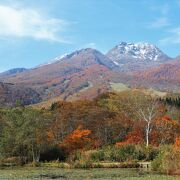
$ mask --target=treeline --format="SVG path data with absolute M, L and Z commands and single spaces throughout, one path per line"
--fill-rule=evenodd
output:
M 0 159 L 5 162 L 9 160 L 14 159 L 22 164 L 33 162 L 58 160 L 65 161 L 73 157 L 72 154 L 82 151 L 102 149 L 109 146 L 118 149 L 125 145 L 129 146 L 136 145 L 142 147 L 157 147 L 163 145 L 174 144 L 178 145 L 179 141 L 177 141 L 180 134 L 180 130 L 179 113 L 179 107 L 171 108 L 171 112 L 168 111 L 169 107 L 157 99 L 139 92 L 127 91 L 119 94 L 113 93 L 106 93 L 92 100 L 87 100 L 72 102 L 61 101 L 53 104 L 49 109 L 35 109 L 31 107 L 20 107 L 9 109 L 1 109 L 0 114 Z M 106 156 L 101 154 L 102 159 L 106 160 Z M 114 160 L 123 159 L 123 154 L 122 152 L 122 156 Z M 139 150 L 135 148 L 137 155 Z M 131 149 L 129 153 L 133 153 Z M 139 157 L 141 153 L 135 157 Z M 141 160 L 144 158 L 138 158 Z M 100 155 L 95 154 L 99 157 Z M 124 154 L 128 157 L 129 155 Z
M 171 96 L 173 97 L 170 96 L 165 98 L 160 98 L 159 100 L 164 103 L 171 106 L 175 106 L 180 108 L 180 97 L 175 97 Z

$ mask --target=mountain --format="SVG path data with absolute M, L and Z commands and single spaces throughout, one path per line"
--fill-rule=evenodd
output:
M 0 78 L 1 81 L 10 83 L 14 83 L 26 86 L 30 86 L 34 89 L 40 93 L 43 99 L 48 99 L 56 96 L 60 96 L 64 99 L 70 99 L 75 97 L 78 98 L 83 97 L 87 98 L 96 96 L 97 94 L 108 90 L 109 88 L 109 81 L 116 77 L 116 73 L 112 70 L 117 68 L 117 65 L 113 63 L 110 59 L 98 51 L 90 48 L 86 48 L 88 49 L 84 49 L 76 51 L 59 59 L 57 57 L 55 62 L 45 64 L 21 73 L 17 74 L 14 76 L 9 76 L 5 78 Z
M 22 72 L 27 71 L 27 69 L 25 68 L 13 68 L 15 69 L 11 69 L 2 73 L 0 73 L 0 77 L 6 76 L 10 76 L 15 75 Z
M 12 107 L 16 105 L 17 103 L 21 103 L 21 105 L 27 105 L 37 103 L 41 101 L 40 95 L 34 90 L 30 88 L 17 85 L 9 83 L 4 83 L 0 82 L 0 107 Z
M 138 72 L 134 74 L 134 81 L 137 83 L 135 84 L 144 85 L 147 87 L 155 87 L 161 89 L 163 89 L 162 88 L 167 90 L 171 88 L 173 90 L 180 89 L 180 57 L 177 57 L 176 59 L 164 64 L 157 67 L 154 67 L 149 69 L 145 71 Z
M 123 42 L 121 43 L 110 50 L 106 55 L 118 66 L 119 66 L 120 71 L 127 72 L 137 71 L 145 69 L 149 67 L 154 67 L 169 61 L 171 58 L 169 57 L 160 50 L 160 49 L 153 45 L 148 43 L 129 43 Z
M 176 58 L 175 60 L 171 59 L 156 47 L 146 43 L 137 44 L 127 43 L 122 43 L 108 52 L 107 56 L 96 50 L 90 48 L 82 49 L 66 55 L 58 57 L 45 64 L 42 64 L 34 68 L 26 70 L 21 72 L 4 75 L 0 74 L 0 80 L 4 83 L 14 83 L 13 87 L 21 87 L 25 88 L 31 87 L 31 90 L 35 92 L 36 101 L 30 101 L 27 103 L 31 103 L 42 101 L 57 99 L 72 100 L 93 98 L 102 93 L 113 90 L 120 91 L 128 89 L 132 87 L 137 87 L 141 86 L 163 90 L 179 90 L 180 85 L 179 80 L 180 58 Z M 4 92 L 6 97 L 9 96 L 9 101 L 12 100 L 11 92 L 14 96 L 12 89 L 8 95 Z M 21 95 L 28 91 L 22 89 Z

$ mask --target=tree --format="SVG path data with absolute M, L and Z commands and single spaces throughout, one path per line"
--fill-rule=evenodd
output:
M 50 124 L 49 125 L 47 132 L 49 142 L 50 142 L 54 145 L 58 145 L 59 143 L 63 141 L 63 140 L 69 133 L 73 131 L 74 127 L 77 126 L 79 120 L 74 117 L 74 113 L 79 109 L 76 110 L 73 106 L 73 103 L 69 102 L 59 101 L 61 102 L 56 103 L 56 105 L 53 105 L 53 109 L 52 107 L 51 109 L 53 116 Z
M 116 145 L 119 146 L 126 144 L 144 144 L 144 134 L 142 126 L 143 126 L 143 123 L 136 123 L 130 132 L 128 133 L 124 139 L 125 140 L 121 142 L 117 142 Z
M 176 140 L 174 144 L 175 147 L 180 147 L 180 136 L 178 136 L 177 135 Z
M 150 145 L 149 144 L 149 137 L 151 130 L 152 132 L 153 125 L 153 121 L 157 118 L 158 114 L 158 105 L 157 101 L 153 99 L 150 97 L 147 98 L 146 97 L 144 103 L 143 101 L 137 102 L 140 103 L 137 107 L 138 107 L 137 112 L 141 121 L 142 119 L 145 123 L 145 128 L 146 142 L 146 146 Z
M 60 146 L 65 148 L 68 152 L 72 152 L 79 149 L 83 149 L 91 145 L 92 141 L 91 136 L 90 138 L 91 132 L 91 131 L 87 129 L 83 129 L 83 127 L 82 126 L 78 126 L 78 128 L 73 131 L 73 132 L 66 136 L 62 143 L 60 143 Z
M 110 111 L 106 108 L 99 106 L 97 101 L 93 101 L 83 100 L 85 101 L 67 102 L 60 102 L 59 105 L 56 105 L 55 109 L 53 109 L 54 118 L 48 130 L 48 137 L 49 141 L 55 144 L 58 144 L 63 141 L 65 137 L 69 134 L 81 124 L 85 129 L 90 129 L 93 133 L 93 138 L 97 141 L 99 145 L 109 144 L 113 142 L 115 140 L 114 139 L 118 138 L 119 134 L 118 126 L 121 124 L 118 118 L 114 119 L 115 114 Z
M 2 151 L 5 157 L 19 156 L 22 162 L 26 159 L 34 161 L 39 161 L 40 155 L 40 154 L 44 149 L 46 146 L 46 141 L 47 139 L 46 134 L 46 130 L 47 114 L 42 111 L 33 109 L 31 108 L 14 108 L 16 109 L 11 109 L 6 111 L 3 118 L 4 118 L 4 127 L 2 133 L 1 140 L 1 153 Z
M 135 129 L 126 136 L 126 138 L 125 138 L 127 143 L 130 144 L 143 144 L 144 143 L 143 132 L 141 128 L 137 128 Z
M 154 123 L 154 128 L 152 132 L 153 137 L 151 137 L 153 144 L 158 144 L 156 145 L 163 144 L 167 144 L 174 143 L 176 137 L 178 132 L 178 121 L 173 120 L 168 116 L 162 116 L 164 117 L 157 118 Z
M 127 120 L 133 120 L 135 124 L 144 122 L 145 135 L 146 145 L 147 147 L 149 144 L 149 136 L 151 132 L 153 127 L 153 123 L 156 118 L 162 114 L 163 114 L 164 109 L 162 107 L 158 102 L 156 97 L 153 97 L 146 92 L 143 92 L 139 90 L 130 90 L 132 91 L 128 91 L 117 94 L 119 95 L 114 94 L 110 94 L 109 97 L 104 99 L 103 103 L 107 104 L 106 105 L 110 110 L 115 112 L 122 116 L 123 114 L 123 118 Z

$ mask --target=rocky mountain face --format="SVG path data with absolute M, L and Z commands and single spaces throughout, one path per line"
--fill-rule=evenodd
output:
M 2 102 L 15 102 L 14 98 L 16 97 L 21 99 L 25 96 L 27 100 L 23 104 L 29 104 L 38 102 L 44 100 L 52 99 L 57 97 L 66 100 L 86 99 L 93 98 L 102 93 L 113 90 L 113 87 L 118 88 L 122 88 L 122 83 L 129 85 L 131 87 L 141 86 L 154 88 L 162 90 L 178 90 L 180 87 L 180 76 L 179 71 L 180 67 L 179 57 L 174 60 L 170 58 L 155 46 L 147 43 L 121 43 L 111 50 L 105 55 L 98 51 L 90 48 L 79 50 L 69 54 L 55 58 L 53 61 L 47 63 L 28 70 L 18 69 L 5 72 L 0 74 L 0 82 L 7 83 L 14 83 L 17 85 L 5 85 L 7 91 L 2 91 L 2 97 L 6 97 Z M 28 87 L 32 87 L 27 90 Z
M 129 43 L 123 42 L 121 43 L 110 50 L 106 55 L 118 66 L 119 66 L 119 70 L 125 72 L 130 72 L 140 70 L 142 70 L 148 67 L 153 67 L 159 65 L 168 61 L 172 59 L 165 54 L 159 49 L 155 46 L 151 44 L 147 43 Z
M 9 83 L 4 83 L 0 82 L 0 107 L 12 107 L 17 105 L 18 104 L 25 105 L 34 104 L 39 102 L 43 99 L 41 99 L 39 94 L 34 90 L 30 88 L 17 85 L 16 85 Z

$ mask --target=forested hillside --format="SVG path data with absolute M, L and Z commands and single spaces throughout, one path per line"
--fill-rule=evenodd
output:
M 17 85 L 10 83 L 4 83 L 0 82 L 0 107 L 15 107 L 17 105 L 26 105 L 38 103 L 41 101 L 41 97 L 40 96 L 36 91 L 31 88 L 22 86 L 23 85 Z
M 125 91 L 120 93 L 106 93 L 92 100 L 75 101 L 73 102 L 60 101 L 52 104 L 50 108 L 46 109 L 34 109 L 30 107 L 24 107 L 20 106 L 13 109 L 1 109 L 0 114 L 0 151 L 2 162 L 9 162 L 8 158 L 12 157 L 22 164 L 32 162 L 59 160 L 74 163 L 78 162 L 77 166 L 80 166 L 82 159 L 77 159 L 76 155 L 85 151 L 91 151 L 95 161 L 116 161 L 120 162 L 138 160 L 152 160 L 156 158 L 160 152 L 161 146 L 168 145 L 170 149 L 174 146 L 179 146 L 180 122 L 179 104 L 174 103 L 172 96 L 170 104 L 167 98 L 161 99 L 157 97 L 153 97 L 138 91 Z M 109 158 L 104 153 L 109 150 Z M 90 159 L 86 160 L 90 163 Z

